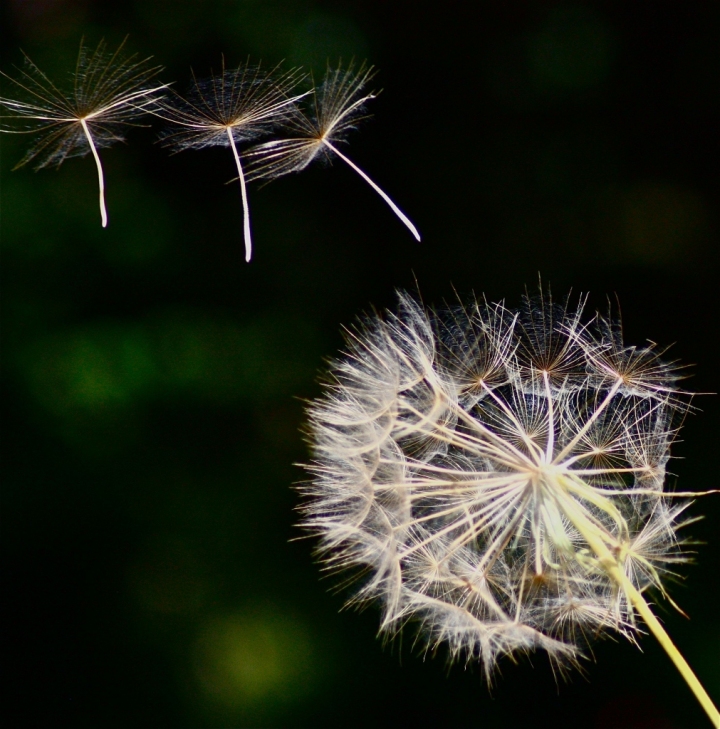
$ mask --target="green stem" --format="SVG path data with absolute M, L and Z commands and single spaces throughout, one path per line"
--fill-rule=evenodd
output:
M 634 586 L 621 567 L 616 557 L 598 533 L 597 527 L 591 523 L 572 497 L 568 493 L 563 479 L 559 477 L 563 487 L 562 491 L 563 495 L 559 497 L 559 506 L 596 555 L 599 562 L 608 575 L 626 595 L 628 599 L 643 619 L 645 623 L 667 653 L 716 728 L 720 729 L 720 713 L 691 668 L 651 609 L 641 592 Z

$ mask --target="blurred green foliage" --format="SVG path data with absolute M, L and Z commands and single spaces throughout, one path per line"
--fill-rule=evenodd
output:
M 643 640 L 643 654 L 627 643 L 600 642 L 584 680 L 557 687 L 543 656 L 505 665 L 491 696 L 477 669 L 446 668 L 442 654 L 424 662 L 413 646 L 412 632 L 389 648 L 376 639 L 377 612 L 338 612 L 343 602 L 312 561 L 312 541 L 297 540 L 294 483 L 304 478 L 303 402 L 318 393 L 317 375 L 342 344 L 340 331 L 364 310 L 393 304 L 393 288 L 419 286 L 425 301 L 438 303 L 470 289 L 513 302 L 542 275 L 556 293 L 591 289 L 595 306 L 618 294 L 628 341 L 678 342 L 672 355 L 696 364 L 692 390 L 717 392 L 720 163 L 717 152 L 720 13 L 714 3 L 675 4 L 557 3 L 483 3 L 467 6 L 298 0 L 146 0 L 137 3 L 11 0 L 3 6 L 1 69 L 21 63 L 20 48 L 60 82 L 72 68 L 80 37 L 117 43 L 129 32 L 131 48 L 167 66 L 164 77 L 182 91 L 192 68 L 201 77 L 225 57 L 230 65 L 252 59 L 303 64 L 321 73 L 327 58 L 366 58 L 381 69 L 371 119 L 351 139 L 354 159 L 395 198 L 424 234 L 418 246 L 364 182 L 337 164 L 250 189 L 256 255 L 249 266 L 242 261 L 242 213 L 231 160 L 221 149 L 168 157 L 155 143 L 158 124 L 133 130 L 128 143 L 103 151 L 110 225 L 100 229 L 93 160 L 73 157 L 57 171 L 10 170 L 25 152 L 21 135 L 0 136 L 0 201 L 3 272 L 3 399 L 5 410 L 3 521 L 8 681 L 5 720 L 16 727 L 461 726 L 505 727 L 544 723 L 606 727 L 687 727 L 704 726 L 702 716 L 659 648 Z M 687 531 L 705 544 L 672 593 L 693 622 L 659 602 L 669 630 L 716 697 L 720 694 L 718 591 L 720 505 L 709 497 L 692 510 L 709 517 Z M 720 405 L 703 396 L 701 413 L 689 417 L 673 468 L 684 489 L 715 488 L 713 461 L 720 428 Z M 11 86 L 0 78 L 0 94 L 11 95 Z
M 109 410 L 140 403 L 149 398 L 195 398 L 212 402 L 255 400 L 276 396 L 288 396 L 314 375 L 314 362 L 309 357 L 317 336 L 311 323 L 295 316 L 265 315 L 241 327 L 225 318 L 187 309 L 152 315 L 148 321 L 123 324 L 103 320 L 80 330 L 60 332 L 40 338 L 18 352 L 18 369 L 35 398 L 42 406 L 62 417 L 72 417 L 80 410 L 102 417 Z

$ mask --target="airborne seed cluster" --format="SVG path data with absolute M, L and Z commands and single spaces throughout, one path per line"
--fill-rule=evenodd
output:
M 575 661 L 585 641 L 610 628 L 632 638 L 636 627 L 632 593 L 653 586 L 664 594 L 663 579 L 673 563 L 685 559 L 676 536 L 683 505 L 674 506 L 664 488 L 665 470 L 679 418 L 688 406 L 677 389 L 678 368 L 662 362 L 652 345 L 642 348 L 625 346 L 613 320 L 598 316 L 588 326 L 581 323 L 582 301 L 576 310 L 552 303 L 549 296 L 528 297 L 518 312 L 479 300 L 431 313 L 402 293 L 398 313 L 372 317 L 349 337 L 347 355 L 333 365 L 327 392 L 310 410 L 314 481 L 304 486 L 304 526 L 320 537 L 328 569 L 357 568 L 363 575 L 354 601 L 376 600 L 382 605 L 382 629 L 394 633 L 410 620 L 418 621 L 430 647 L 446 642 L 452 654 L 481 659 L 488 674 L 500 655 L 543 648 L 558 662 Z
M 304 169 L 316 159 L 330 161 L 334 156 L 344 161 L 379 194 L 418 241 L 421 237 L 412 222 L 377 184 L 336 146 L 345 142 L 347 133 L 366 117 L 365 105 L 376 96 L 363 90 L 375 73 L 365 63 L 329 66 L 320 87 L 297 91 L 309 76 L 298 68 L 283 71 L 279 65 L 268 69 L 249 62 L 227 70 L 223 57 L 221 72 L 202 79 L 195 77 L 185 97 L 163 84 L 151 83 L 162 69 L 125 52 L 125 41 L 111 54 L 102 40 L 92 52 L 81 42 L 71 90 L 63 91 L 27 57 L 16 78 L 0 73 L 15 85 L 21 98 L 0 97 L 0 111 L 7 110 L 10 114 L 0 114 L 0 132 L 25 133 L 38 137 L 16 168 L 34 160 L 37 169 L 51 165 L 59 166 L 68 157 L 92 153 L 97 168 L 100 213 L 103 228 L 108 224 L 103 167 L 98 150 L 124 140 L 128 126 L 137 126 L 137 120 L 149 113 L 170 123 L 161 135 L 162 144 L 176 151 L 222 145 L 232 148 L 243 203 L 243 231 L 246 261 L 252 257 L 252 240 L 246 180 L 267 180 Z M 299 103 L 312 96 L 313 105 Z M 257 144 L 258 139 L 270 137 L 270 141 Z

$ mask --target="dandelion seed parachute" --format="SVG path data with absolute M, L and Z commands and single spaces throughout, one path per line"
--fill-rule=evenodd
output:
M 382 630 L 392 633 L 414 620 L 431 649 L 445 642 L 452 656 L 480 660 L 489 677 L 500 656 L 542 648 L 559 664 L 576 663 L 587 640 L 611 629 L 633 640 L 638 630 L 638 614 L 659 638 L 709 714 L 718 717 L 708 697 L 651 612 L 642 592 L 651 587 L 664 594 L 664 578 L 686 557 L 677 535 L 684 509 L 663 486 L 669 450 L 689 401 L 678 388 L 679 368 L 661 360 L 652 345 L 640 349 L 624 345 L 618 329 L 601 316 L 582 324 L 582 299 L 576 310 L 553 303 L 549 296 L 528 297 L 519 311 L 477 300 L 430 313 L 402 292 L 398 312 L 370 318 L 349 337 L 346 356 L 333 365 L 325 395 L 309 407 L 313 481 L 303 486 L 303 527 L 321 538 L 320 551 L 329 570 L 359 569 L 366 576 L 352 602 L 377 601 L 382 607 Z
M 172 125 L 160 138 L 163 144 L 177 152 L 187 149 L 201 149 L 211 146 L 229 146 L 232 150 L 238 173 L 243 205 L 243 228 L 247 262 L 251 259 L 252 249 L 249 209 L 246 186 L 246 177 L 237 146 L 268 134 L 290 115 L 296 102 L 309 92 L 293 95 L 293 91 L 304 75 L 297 69 L 281 72 L 279 66 L 265 70 L 260 65 L 242 64 L 234 69 L 225 69 L 224 58 L 221 73 L 205 79 L 194 79 L 186 98 L 175 93 L 167 100 L 154 108 L 152 112 Z
M 296 108 L 285 122 L 291 136 L 287 138 L 276 139 L 251 147 L 243 156 L 247 161 L 249 179 L 273 179 L 289 173 L 302 171 L 316 159 L 330 160 L 334 156 L 339 157 L 367 182 L 383 199 L 419 242 L 421 237 L 416 227 L 389 196 L 361 169 L 336 146 L 345 141 L 346 134 L 368 115 L 365 110 L 366 102 L 376 97 L 373 93 L 362 95 L 364 88 L 374 75 L 373 67 L 366 67 L 364 63 L 356 70 L 352 61 L 344 70 L 341 63 L 334 69 L 328 67 L 323 83 L 315 92 L 313 109 L 308 113 Z
M 18 87 L 24 98 L 19 100 L 0 96 L 0 106 L 11 112 L 0 119 L 10 119 L 12 126 L 6 123 L 0 128 L 2 132 L 38 134 L 39 138 L 14 169 L 33 161 L 37 170 L 47 166 L 59 166 L 66 158 L 91 153 L 95 161 L 98 175 L 99 199 L 102 226 L 106 228 L 108 219 L 105 201 L 105 187 L 103 169 L 98 150 L 124 140 L 124 131 L 127 126 L 137 126 L 137 121 L 159 97 L 166 85 L 151 85 L 151 81 L 162 68 L 149 66 L 149 59 L 138 60 L 136 55 L 126 56 L 123 41 L 114 53 L 108 53 L 105 41 L 101 41 L 93 52 L 81 41 L 75 70 L 71 77 L 73 85 L 69 93 L 62 92 L 26 55 L 24 68 L 18 70 L 18 79 L 1 73 Z M 18 124 L 24 124 L 25 128 L 16 128 Z

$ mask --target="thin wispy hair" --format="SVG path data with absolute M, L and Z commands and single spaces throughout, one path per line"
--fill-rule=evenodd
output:
M 37 139 L 14 169 L 32 162 L 36 170 L 50 166 L 60 166 L 67 158 L 92 153 L 96 163 L 99 187 L 99 198 L 102 226 L 106 227 L 108 221 L 104 191 L 105 187 L 103 170 L 98 150 L 125 140 L 126 127 L 139 126 L 137 122 L 160 97 L 167 85 L 150 83 L 162 68 L 150 65 L 150 58 L 140 59 L 137 54 L 126 55 L 126 38 L 113 53 L 108 52 L 106 42 L 102 39 L 92 51 L 81 41 L 74 71 L 71 75 L 72 87 L 63 91 L 25 53 L 23 68 L 16 68 L 17 76 L 0 73 L 17 87 L 22 98 L 0 97 L 0 106 L 11 113 L 0 116 L 2 123 L 0 131 L 38 135 Z
M 666 581 L 689 556 L 679 534 L 688 500 L 700 494 L 667 490 L 665 480 L 670 449 L 689 406 L 689 395 L 679 388 L 680 367 L 660 360 L 652 343 L 640 348 L 626 345 L 608 316 L 583 317 L 585 300 L 554 302 L 548 293 L 526 297 L 519 310 L 475 299 L 432 312 L 401 291 L 398 311 L 372 316 L 348 334 L 346 354 L 331 365 L 324 395 L 308 408 L 313 480 L 301 486 L 303 527 L 320 538 L 319 551 L 327 570 L 360 574 L 351 604 L 379 603 L 382 610 L 381 630 L 393 636 L 411 621 L 431 651 L 445 643 L 452 657 L 480 661 L 489 679 L 501 658 L 542 648 L 559 667 L 577 663 L 590 640 L 611 630 L 636 642 L 641 619 L 662 644 L 710 716 L 717 720 L 717 709 L 653 613 L 645 595 L 651 589 L 666 597 Z

